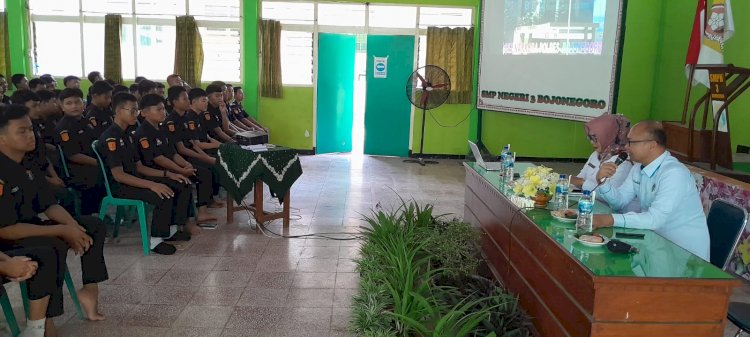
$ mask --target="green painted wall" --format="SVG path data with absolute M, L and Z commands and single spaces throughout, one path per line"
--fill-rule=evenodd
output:
M 242 14 L 241 54 L 243 90 L 245 94 L 244 105 L 249 114 L 257 118 L 258 114 L 259 100 L 259 77 L 260 71 L 259 66 L 258 43 L 258 28 L 260 0 L 241 0 Z
M 279 99 L 263 97 L 260 98 L 260 109 L 259 122 L 270 129 L 270 142 L 276 144 L 296 149 L 313 150 L 313 88 L 309 87 L 285 87 L 283 90 L 283 98 Z M 307 131 L 309 136 L 304 135 Z
M 470 130 L 471 116 L 469 116 L 473 109 L 471 104 L 445 104 L 438 108 L 427 111 L 425 129 L 425 138 L 424 153 L 431 154 L 447 154 L 464 155 L 467 147 L 467 141 Z M 412 153 L 419 153 L 419 144 L 421 136 L 422 110 L 415 109 L 413 123 L 414 127 L 413 132 L 413 136 Z
M 683 102 L 687 81 L 684 70 L 685 55 L 689 40 L 693 17 L 695 13 L 695 6 L 694 2 L 670 1 L 665 4 L 662 28 L 660 32 L 660 42 L 661 48 L 657 61 L 657 66 L 653 81 L 655 87 L 652 108 L 652 118 L 659 120 L 680 120 L 683 107 Z M 750 45 L 746 42 L 750 40 L 750 1 L 732 1 L 732 7 L 735 25 L 735 35 L 725 45 L 725 63 L 732 63 L 740 67 L 750 68 Z M 750 93 L 747 92 L 730 105 L 730 126 L 732 130 L 732 148 L 739 144 L 744 145 L 750 145 L 750 134 L 743 127 L 750 124 Z M 705 87 L 698 85 L 693 88 L 693 92 L 705 93 Z
M 653 91 L 653 75 L 656 66 L 654 60 L 658 52 L 659 32 L 662 8 L 654 4 L 662 3 L 648 0 L 628 0 L 627 5 L 624 46 L 618 100 L 616 111 L 625 115 L 634 122 L 649 118 Z M 566 158 L 586 158 L 592 151 L 583 131 L 583 123 L 577 122 L 499 112 L 484 111 L 482 125 L 482 141 L 492 153 L 499 153 L 504 144 L 511 143 L 518 156 L 527 157 Z
M 29 39 L 29 24 L 24 14 L 27 7 L 27 0 L 5 0 L 6 5 L 8 33 L 10 56 L 11 73 L 6 75 L 10 83 L 10 75 L 17 73 L 31 73 L 31 64 L 29 56 L 29 50 L 30 46 Z

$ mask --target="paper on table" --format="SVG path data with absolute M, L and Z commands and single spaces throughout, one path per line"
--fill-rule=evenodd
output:
M 255 152 L 263 152 L 268 151 L 268 149 L 265 144 L 258 144 L 254 145 L 250 145 L 242 146 L 243 149 L 248 150 Z

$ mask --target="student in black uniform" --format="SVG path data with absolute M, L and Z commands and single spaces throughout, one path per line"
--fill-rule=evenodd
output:
M 165 98 L 166 92 L 165 93 L 166 88 L 164 84 L 161 82 L 155 82 L 156 86 L 156 94 L 160 95 L 163 98 Z
M 168 97 L 173 109 L 169 113 L 164 123 L 167 134 L 179 157 L 187 160 L 197 171 L 197 184 L 196 188 L 198 192 L 196 222 L 203 223 L 218 220 L 208 212 L 207 208 L 218 207 L 218 203 L 213 200 L 213 191 L 218 190 L 218 183 L 210 170 L 216 160 L 194 144 L 195 123 L 187 120 L 187 113 L 190 108 L 189 98 L 186 89 L 180 85 L 168 89 Z
M 59 97 L 64 115 L 58 123 L 56 128 L 57 134 L 56 139 L 64 154 L 70 176 L 67 181 L 68 185 L 81 193 L 81 215 L 89 215 L 98 213 L 101 202 L 106 193 L 97 160 L 95 158 L 91 145 L 94 139 L 92 135 L 92 128 L 88 120 L 83 118 L 83 95 L 80 89 L 74 89 L 66 88 L 61 92 Z
M 8 88 L 8 84 L 7 80 L 4 75 L 0 74 L 0 94 L 2 97 L 2 99 L 0 103 L 9 104 L 11 103 L 10 98 L 10 97 L 6 95 Z
M 80 78 L 76 76 L 67 76 L 63 79 L 63 83 L 65 88 L 76 89 L 80 89 Z
M 189 197 L 189 190 L 185 188 L 178 191 L 174 190 L 167 185 L 182 179 L 176 175 L 165 170 L 157 170 L 146 166 L 142 163 L 133 136 L 124 131 L 136 124 L 136 120 L 139 110 L 135 96 L 124 93 L 114 96 L 112 106 L 115 112 L 114 124 L 103 133 L 99 140 L 99 152 L 105 164 L 109 169 L 111 176 L 110 182 L 113 194 L 122 198 L 142 200 L 154 206 L 151 224 L 151 234 L 150 247 L 153 252 L 165 255 L 171 255 L 176 252 L 176 248 L 164 240 L 173 241 L 185 241 L 190 239 L 184 232 L 177 233 L 178 225 L 184 225 L 187 217 Z
M 203 118 L 202 123 L 203 127 L 207 130 L 209 136 L 219 141 L 226 143 L 232 143 L 236 142 L 231 138 L 234 134 L 233 132 L 227 133 L 228 127 L 226 113 L 226 109 L 223 98 L 224 87 L 217 84 L 212 84 L 206 87 L 206 93 L 208 96 L 208 106 L 206 111 L 201 114 Z
M 46 88 L 44 84 L 42 83 L 40 79 L 36 78 L 32 79 L 28 82 L 29 87 L 32 92 L 36 92 L 38 91 Z
M 18 337 L 45 337 L 45 323 L 50 294 L 55 290 L 55 273 L 57 269 L 57 260 L 55 250 L 49 247 L 33 247 L 10 250 L 7 254 L 0 252 L 0 277 L 13 282 L 25 282 L 18 285 L 26 287 L 29 300 L 26 328 Z
M 113 96 L 119 93 L 130 93 L 129 88 L 123 85 L 118 85 L 120 84 L 113 86 L 112 96 Z
M 54 125 L 62 116 L 62 109 L 61 111 L 58 98 L 58 94 L 53 91 L 45 90 L 47 89 L 36 92 L 40 99 L 40 110 L 42 111 L 42 115 L 46 116 L 52 127 L 49 131 L 49 135 L 45 134 L 45 143 L 54 144 L 54 136 L 55 132 Z
M 170 132 L 177 132 L 174 122 L 165 123 L 165 115 L 164 100 L 157 94 L 147 94 L 141 101 L 141 115 L 145 117 L 134 137 L 138 140 L 138 147 L 142 163 L 147 166 L 159 170 L 167 170 L 176 174 L 181 179 L 185 179 L 186 183 L 197 182 L 198 201 L 196 219 L 197 223 L 205 223 L 218 220 L 207 212 L 207 206 L 212 199 L 212 185 L 213 181 L 211 172 L 207 169 L 202 167 L 195 167 L 177 152 Z M 184 230 L 190 234 L 200 234 L 200 228 L 194 224 L 186 224 Z M 187 188 L 190 194 L 192 190 L 192 186 L 177 185 L 179 186 L 169 185 L 176 191 L 181 188 Z M 191 195 L 188 202 L 193 200 Z
M 231 128 L 235 129 L 239 132 L 250 131 L 251 129 L 241 122 L 238 118 L 233 106 L 235 97 L 234 96 L 234 87 L 230 84 L 226 84 L 226 89 L 224 92 L 224 99 L 225 105 L 227 112 L 227 117 Z
M 187 113 L 188 126 L 192 124 L 194 125 L 193 136 L 195 146 L 201 149 L 215 159 L 217 151 L 222 143 L 218 140 L 214 139 L 209 136 L 209 130 L 204 123 L 206 119 L 205 117 L 208 105 L 208 100 L 207 93 L 202 89 L 198 88 L 194 88 L 189 91 L 190 107 Z
M 91 99 L 85 118 L 89 121 L 92 131 L 93 138 L 97 139 L 104 131 L 110 127 L 113 121 L 113 115 L 111 105 L 113 87 L 105 81 L 97 81 L 90 88 Z
M 29 90 L 30 88 L 28 84 L 28 80 L 24 74 L 15 74 L 11 76 L 11 81 L 13 85 L 16 90 L 25 89 Z
M 91 91 L 93 84 L 97 82 L 98 81 L 103 81 L 105 80 L 99 71 L 92 71 L 87 75 L 87 79 L 88 79 L 91 85 L 88 90 L 87 97 L 86 95 L 86 100 L 87 104 L 91 104 Z
M 68 249 L 72 249 L 80 258 L 81 262 L 83 287 L 76 293 L 88 320 L 103 320 L 104 316 L 98 312 L 98 283 L 109 279 L 103 253 L 105 230 L 103 223 L 94 217 L 82 217 L 74 218 L 55 202 L 39 169 L 24 159 L 26 152 L 32 151 L 35 145 L 33 129 L 26 107 L 19 105 L 0 106 L 0 168 L 0 179 L 2 183 L 0 198 L 0 244 L 0 250 L 6 251 L 36 247 L 45 247 L 53 249 L 56 262 L 54 276 L 55 287 L 44 294 L 37 293 L 32 299 L 38 299 L 49 294 L 49 303 L 46 314 L 46 329 L 49 334 L 54 336 L 54 325 L 50 318 L 63 314 L 63 304 L 62 287 Z M 37 216 L 43 212 L 48 219 L 44 221 Z
M 39 78 L 45 86 L 46 89 L 52 91 L 57 90 L 57 83 L 53 76 L 49 74 L 44 74 L 39 77 Z
M 267 132 L 269 131 L 267 129 L 254 119 L 250 117 L 243 107 L 242 103 L 244 99 L 244 92 L 242 88 L 237 85 L 234 89 L 234 100 L 231 105 L 231 109 L 235 115 L 235 119 L 239 121 L 252 130 L 263 130 Z

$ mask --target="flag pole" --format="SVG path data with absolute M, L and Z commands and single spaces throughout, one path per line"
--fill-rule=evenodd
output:
M 689 106 L 689 102 L 695 70 L 696 64 L 690 64 L 689 67 L 688 82 L 684 102 L 682 115 L 681 124 L 686 124 L 686 118 Z

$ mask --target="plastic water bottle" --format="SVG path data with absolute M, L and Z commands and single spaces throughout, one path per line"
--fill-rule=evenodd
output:
M 555 205 L 558 210 L 566 210 L 568 207 L 568 190 L 569 188 L 567 176 L 563 174 L 560 174 L 559 179 L 556 186 L 555 197 Z
M 514 171 L 515 153 L 512 153 L 508 152 L 502 166 L 503 166 L 503 174 L 505 179 L 508 184 L 512 184 L 513 180 Z
M 589 233 L 593 231 L 593 207 L 594 203 L 593 199 L 591 195 L 591 191 L 584 190 L 581 198 L 578 204 L 578 216 L 576 222 L 576 229 L 579 234 L 585 233 Z
M 506 158 L 509 152 L 509 146 L 511 145 L 507 144 L 509 145 L 504 146 L 498 157 L 499 162 L 503 164 L 504 165 Z

